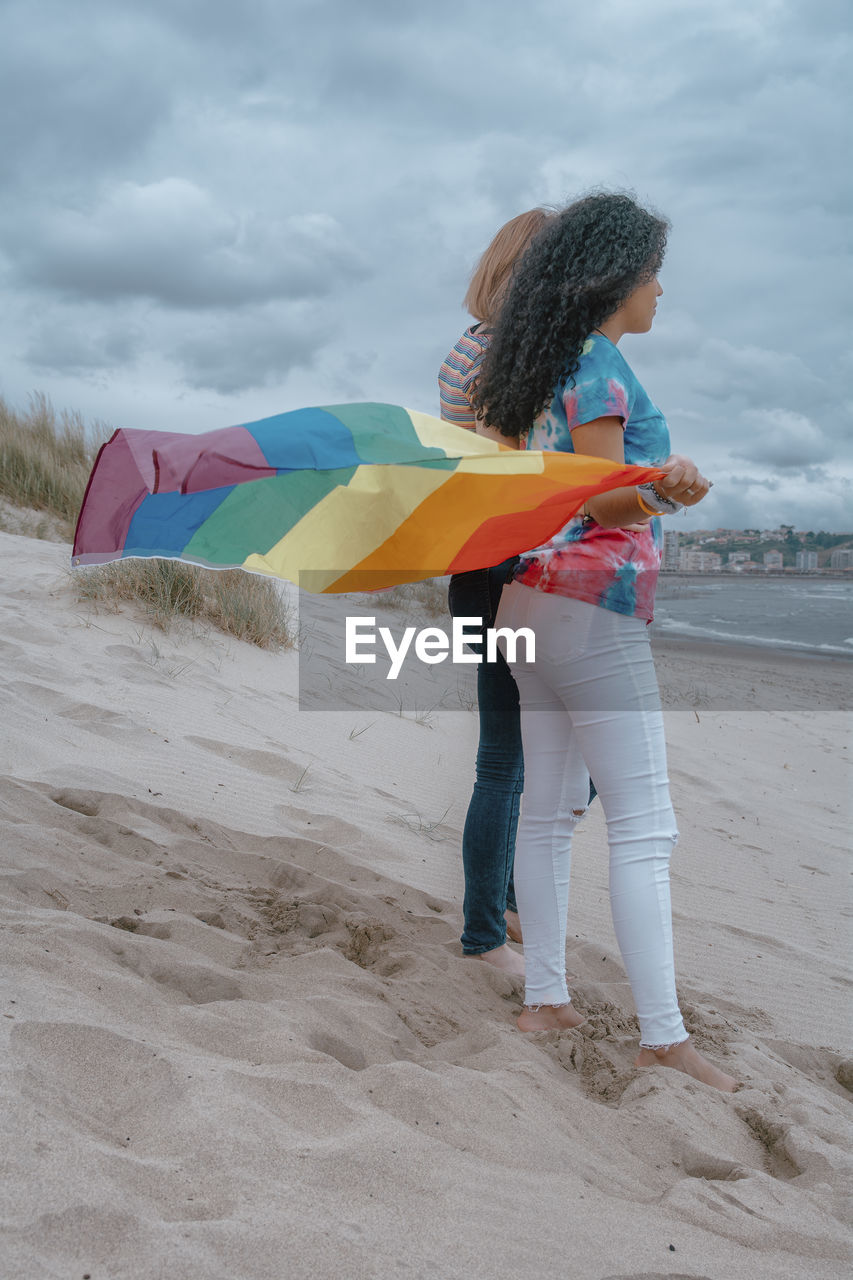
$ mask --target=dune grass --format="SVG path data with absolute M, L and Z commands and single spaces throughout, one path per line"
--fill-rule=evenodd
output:
M 400 585 L 382 590 L 378 595 L 362 594 L 356 593 L 353 598 L 364 603 L 375 602 L 382 606 L 400 610 L 407 621 L 421 618 L 446 619 L 448 612 L 447 598 L 448 594 L 449 575 Z
M 142 607 L 152 625 L 166 632 L 175 619 L 183 618 L 209 626 L 265 649 L 280 649 L 294 646 L 295 634 L 289 611 L 275 583 L 239 570 L 213 571 L 179 561 L 129 559 L 94 568 L 74 571 L 78 598 L 106 608 L 118 608 L 122 602 L 130 602 Z
M 98 449 L 110 431 L 100 423 L 88 430 L 79 414 L 64 412 L 58 415 L 45 396 L 34 395 L 26 412 L 15 411 L 0 399 L 0 495 L 14 505 L 45 512 L 58 518 L 65 533 L 71 538 L 90 470 Z
M 295 635 L 288 608 L 275 582 L 237 570 L 212 571 L 179 561 L 128 559 L 96 568 L 74 570 L 73 580 L 79 599 L 101 607 L 118 609 L 122 603 L 133 603 L 142 608 L 153 625 L 166 631 L 174 620 L 184 618 L 212 627 L 263 648 L 279 649 L 293 646 Z M 61 535 L 70 542 L 90 472 L 100 446 L 109 438 L 112 429 L 100 422 L 88 427 L 78 413 L 56 412 L 47 397 L 35 395 L 26 411 L 13 410 L 0 399 L 0 497 L 15 507 L 43 513 L 57 521 Z

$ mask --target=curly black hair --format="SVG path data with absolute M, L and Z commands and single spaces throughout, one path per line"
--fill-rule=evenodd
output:
M 487 351 L 473 398 L 485 424 L 497 427 L 505 436 L 516 437 L 528 429 L 550 400 L 557 386 L 573 378 L 587 336 L 617 310 L 635 288 L 651 279 L 662 266 L 669 223 L 657 214 L 641 208 L 629 194 L 596 192 L 579 199 L 549 220 L 517 264 Z

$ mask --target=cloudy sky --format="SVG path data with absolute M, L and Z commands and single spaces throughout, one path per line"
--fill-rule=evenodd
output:
M 0 393 L 16 407 L 41 390 L 58 406 L 113 425 L 203 431 L 309 404 L 381 399 L 437 413 L 436 369 L 467 321 L 461 303 L 472 266 L 499 225 L 525 208 L 564 203 L 593 186 L 627 188 L 668 215 L 673 225 L 655 330 L 623 341 L 623 350 L 670 422 L 674 449 L 692 455 L 716 482 L 711 496 L 679 526 L 853 528 L 850 396 L 849 147 L 842 125 L 852 53 L 847 0 L 525 0 L 99 0 L 0 0 L 0 90 L 5 131 L 0 208 Z

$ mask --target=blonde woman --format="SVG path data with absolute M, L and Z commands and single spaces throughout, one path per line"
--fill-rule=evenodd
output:
M 479 742 L 476 760 L 476 780 L 465 823 L 462 850 L 465 883 L 462 951 L 521 977 L 524 972 L 524 958 L 507 945 L 507 933 L 515 942 L 521 939 L 513 881 L 513 861 L 523 781 L 523 764 L 518 691 L 505 660 L 500 654 L 496 663 L 481 662 L 478 667 Z M 514 265 L 552 215 L 539 207 L 515 217 L 498 231 L 474 270 L 464 303 L 476 322 L 467 328 L 446 358 L 439 373 L 441 417 L 518 449 L 520 443 L 479 422 L 472 400 L 480 368 Z M 482 617 L 484 628 L 493 625 L 503 587 L 514 567 L 515 559 L 493 568 L 454 575 L 449 588 L 449 607 L 455 617 Z

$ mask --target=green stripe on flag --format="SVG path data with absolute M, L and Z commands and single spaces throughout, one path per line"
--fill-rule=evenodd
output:
M 260 479 L 235 487 L 226 499 L 200 527 L 183 551 L 184 557 L 201 559 L 213 564 L 241 564 L 250 554 L 266 552 L 288 533 L 307 512 L 338 486 L 347 486 L 357 468 L 352 467 L 323 472 L 299 471 Z
M 350 405 L 323 406 L 323 411 L 335 417 L 351 432 L 357 453 L 364 463 L 402 464 L 411 463 L 422 463 L 427 460 L 446 458 L 445 450 L 437 447 L 427 447 L 422 443 L 406 410 L 399 406 L 376 403 L 358 403 Z

